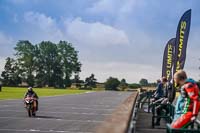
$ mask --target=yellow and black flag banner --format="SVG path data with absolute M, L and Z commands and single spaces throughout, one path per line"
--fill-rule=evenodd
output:
M 175 46 L 175 43 L 176 39 L 174 38 L 173 38 L 168 41 L 164 51 L 163 60 L 162 73 L 162 77 L 166 77 L 168 81 L 171 81 L 173 72 L 172 73 L 172 69 L 174 64 L 174 57 L 175 53 L 174 55 L 175 49 L 174 50 Z
M 190 9 L 184 13 L 180 20 L 178 25 L 176 34 L 175 49 L 174 61 L 173 70 L 173 74 L 179 70 L 184 68 L 186 57 L 187 43 L 189 35 L 191 19 L 191 9 Z M 174 82 L 173 80 L 173 95 L 172 97 L 173 101 L 176 95 L 176 86 L 177 86 Z
M 187 43 L 189 35 L 191 19 L 191 9 L 190 9 L 184 13 L 179 22 L 177 29 L 176 37 L 175 52 L 175 57 L 174 68 L 173 73 L 174 73 L 179 70 L 184 68 L 184 67 L 186 56 Z

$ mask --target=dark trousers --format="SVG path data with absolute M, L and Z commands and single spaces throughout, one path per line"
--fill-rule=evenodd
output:
M 156 123 L 160 123 L 161 117 L 158 116 L 161 116 L 163 111 L 167 112 L 165 113 L 166 115 L 169 114 L 169 107 L 168 109 L 167 105 L 162 105 L 156 109 L 157 117 L 158 115 Z

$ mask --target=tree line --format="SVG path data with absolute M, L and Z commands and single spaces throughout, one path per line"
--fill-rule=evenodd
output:
M 130 83 L 132 84 L 127 83 L 125 79 L 124 78 L 120 80 L 118 78 L 110 77 L 106 80 L 105 85 L 105 89 L 108 90 L 121 90 L 130 89 L 134 89 L 141 88 L 147 86 L 156 87 L 157 84 L 155 83 L 149 83 L 147 79 L 143 78 L 138 82 L 140 83 Z
M 16 44 L 14 57 L 7 57 L 5 65 L 4 70 L 1 75 L 3 85 L 12 86 L 17 86 L 23 83 L 25 83 L 31 86 L 42 87 L 46 86 L 51 87 L 58 87 L 62 88 L 70 86 L 71 82 L 70 78 L 74 75 L 78 75 L 81 70 L 81 64 L 78 58 L 78 53 L 72 45 L 72 44 L 65 41 L 61 41 L 57 44 L 53 43 L 49 41 L 43 41 L 40 43 L 35 45 L 30 42 L 26 40 L 21 40 Z
M 4 70 L 1 75 L 1 80 L 4 86 L 18 86 L 23 85 L 38 87 L 48 87 L 63 88 L 70 87 L 72 83 L 75 83 L 77 88 L 91 89 L 97 87 L 97 80 L 94 74 L 92 74 L 84 80 L 80 80 L 79 73 L 81 72 L 81 68 L 82 64 L 80 62 L 78 58 L 78 51 L 76 51 L 72 44 L 65 41 L 61 41 L 56 44 L 49 41 L 43 41 L 38 44 L 33 44 L 27 40 L 19 40 L 14 49 L 15 50 L 14 57 L 10 57 L 6 58 L 6 62 L 5 65 Z M 128 88 L 133 88 L 131 89 L 139 88 L 142 86 L 146 86 L 150 85 L 147 79 L 141 79 L 139 83 L 128 84 L 125 79 L 119 80 L 118 78 L 110 77 L 103 84 L 106 90 L 124 90 Z

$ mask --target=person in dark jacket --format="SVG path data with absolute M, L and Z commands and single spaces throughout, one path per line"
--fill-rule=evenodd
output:
M 25 98 L 30 97 L 36 98 L 36 100 L 34 102 L 34 108 L 35 106 L 37 112 L 38 108 L 38 99 L 39 99 L 38 95 L 34 92 L 32 87 L 29 87 L 27 92 L 25 93 L 24 98 L 25 100 Z
M 153 102 L 163 97 L 164 93 L 164 88 L 167 82 L 167 79 L 164 77 L 162 77 L 162 79 L 160 83 L 158 83 L 155 93 L 152 95 L 153 99 L 152 102 Z
M 167 115 L 169 113 L 169 109 L 167 105 L 168 104 L 172 104 L 172 103 L 174 99 L 173 97 L 175 92 L 173 89 L 173 87 L 172 83 L 168 82 L 165 84 L 165 87 L 163 91 L 163 97 L 159 99 L 156 101 L 154 102 L 157 103 L 161 103 L 162 105 L 157 106 L 156 109 L 157 116 L 161 116 L 161 115 L 164 110 Z M 157 117 L 156 124 L 158 127 L 160 124 L 160 122 L 161 118 L 159 117 Z
M 152 96 L 150 97 L 152 97 L 150 105 L 150 109 L 151 108 L 153 104 L 157 103 L 157 99 L 158 100 L 161 98 L 163 98 L 164 92 L 164 88 L 167 82 L 167 79 L 164 77 L 163 76 L 160 83 L 158 79 L 157 82 L 158 84 L 156 90 Z

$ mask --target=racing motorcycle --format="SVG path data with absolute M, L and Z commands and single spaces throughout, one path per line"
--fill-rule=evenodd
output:
M 34 101 L 38 100 L 37 99 L 29 96 L 24 99 L 25 105 L 25 107 L 27 111 L 29 117 L 36 116 L 36 110 L 34 106 Z

